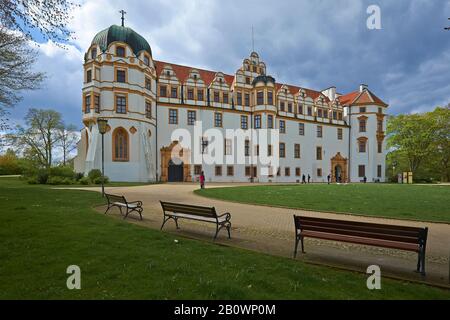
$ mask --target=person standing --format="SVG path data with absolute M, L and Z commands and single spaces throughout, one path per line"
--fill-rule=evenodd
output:
M 205 180 L 204 171 L 202 171 L 200 175 L 200 179 L 199 177 L 201 189 L 204 189 L 205 187 Z
M 302 176 L 302 184 L 306 184 L 306 177 L 304 173 Z
M 327 177 L 328 184 L 330 184 L 331 177 L 330 173 Z

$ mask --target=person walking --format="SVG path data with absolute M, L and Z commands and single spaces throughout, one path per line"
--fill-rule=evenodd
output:
M 306 184 L 306 177 L 304 173 L 302 176 L 302 184 Z
M 200 175 L 200 179 L 199 177 L 201 189 L 205 189 L 205 178 L 203 170 Z
M 309 184 L 311 180 L 311 177 L 308 173 L 308 184 Z
M 330 184 L 331 177 L 330 173 L 327 177 L 328 184 Z

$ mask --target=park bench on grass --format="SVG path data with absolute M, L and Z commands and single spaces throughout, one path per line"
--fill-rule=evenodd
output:
M 217 215 L 216 211 L 214 207 L 208 207 L 198 206 L 176 203 L 172 203 L 160 201 L 162 208 L 164 216 L 164 220 L 160 230 L 162 230 L 165 224 L 168 220 L 173 219 L 175 222 L 177 229 L 179 229 L 178 223 L 178 219 L 186 219 L 207 222 L 216 224 L 216 232 L 214 238 L 215 240 L 219 232 L 222 228 L 226 228 L 228 232 L 228 237 L 231 238 L 230 232 L 231 226 L 231 213 L 225 213 L 221 215 Z
M 117 207 L 120 211 L 123 216 L 123 212 L 122 209 L 126 209 L 126 212 L 124 218 L 125 220 L 131 212 L 136 212 L 139 214 L 141 221 L 142 219 L 142 214 L 143 210 L 142 205 L 144 204 L 140 201 L 136 201 L 132 202 L 127 201 L 125 197 L 123 196 L 114 195 L 105 193 L 105 195 L 107 199 L 107 204 L 108 206 L 105 212 L 105 214 L 113 207 Z
M 421 272 L 425 276 L 425 256 L 428 228 L 424 228 L 401 226 L 348 221 L 297 216 L 294 215 L 294 219 L 296 232 L 296 240 L 295 244 L 294 259 L 296 256 L 299 242 L 301 242 L 302 252 L 305 253 L 303 239 L 307 237 L 327 240 L 344 242 L 403 250 L 416 252 L 418 255 L 417 272 Z

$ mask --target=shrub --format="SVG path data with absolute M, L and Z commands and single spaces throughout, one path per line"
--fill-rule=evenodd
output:
M 28 179 L 27 180 L 28 184 L 34 185 L 38 184 L 38 182 L 37 177 L 32 177 Z
M 89 185 L 91 181 L 90 180 L 88 177 L 84 177 L 80 179 L 79 178 L 78 182 L 83 185 Z
M 65 185 L 70 185 L 74 183 L 75 181 L 71 178 L 65 178 L 62 180 L 62 184 Z
M 72 178 L 70 179 L 74 178 L 75 174 L 75 173 L 71 167 L 69 166 L 59 166 L 55 167 L 52 167 L 50 170 L 50 176 L 54 177 L 58 176 L 56 177 Z
M 100 170 L 98 169 L 95 169 L 91 170 L 88 174 L 89 179 L 94 182 L 97 178 L 101 178 L 102 174 Z
M 54 185 L 60 185 L 64 184 L 64 180 L 66 180 L 62 177 L 56 176 L 52 177 L 49 177 L 47 183 L 47 184 Z
M 75 181 L 80 181 L 83 177 L 84 179 L 84 174 L 82 173 L 75 173 L 74 176 Z
M 93 183 L 98 185 L 101 184 L 102 184 L 102 177 L 99 177 L 95 179 L 94 178 Z M 109 179 L 106 175 L 104 178 L 104 184 L 107 184 L 109 181 Z
M 49 174 L 48 170 L 44 169 L 39 169 L 36 175 L 37 182 L 40 184 L 46 184 L 49 178 Z

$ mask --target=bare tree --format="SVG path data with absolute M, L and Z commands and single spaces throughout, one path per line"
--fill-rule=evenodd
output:
M 67 158 L 73 150 L 77 147 L 77 143 L 79 139 L 77 128 L 73 125 L 69 125 L 61 128 L 57 130 L 58 141 L 58 145 L 61 149 L 63 156 L 63 164 L 65 167 L 67 160 Z
M 0 27 L 0 118 L 0 130 L 6 129 L 8 111 L 7 108 L 15 105 L 21 98 L 18 93 L 23 90 L 33 90 L 38 88 L 44 78 L 44 74 L 40 72 L 35 72 L 31 71 L 31 67 L 35 63 L 37 54 L 35 50 L 31 49 L 28 45 L 25 37 L 14 32 L 8 31 L 4 28 Z

